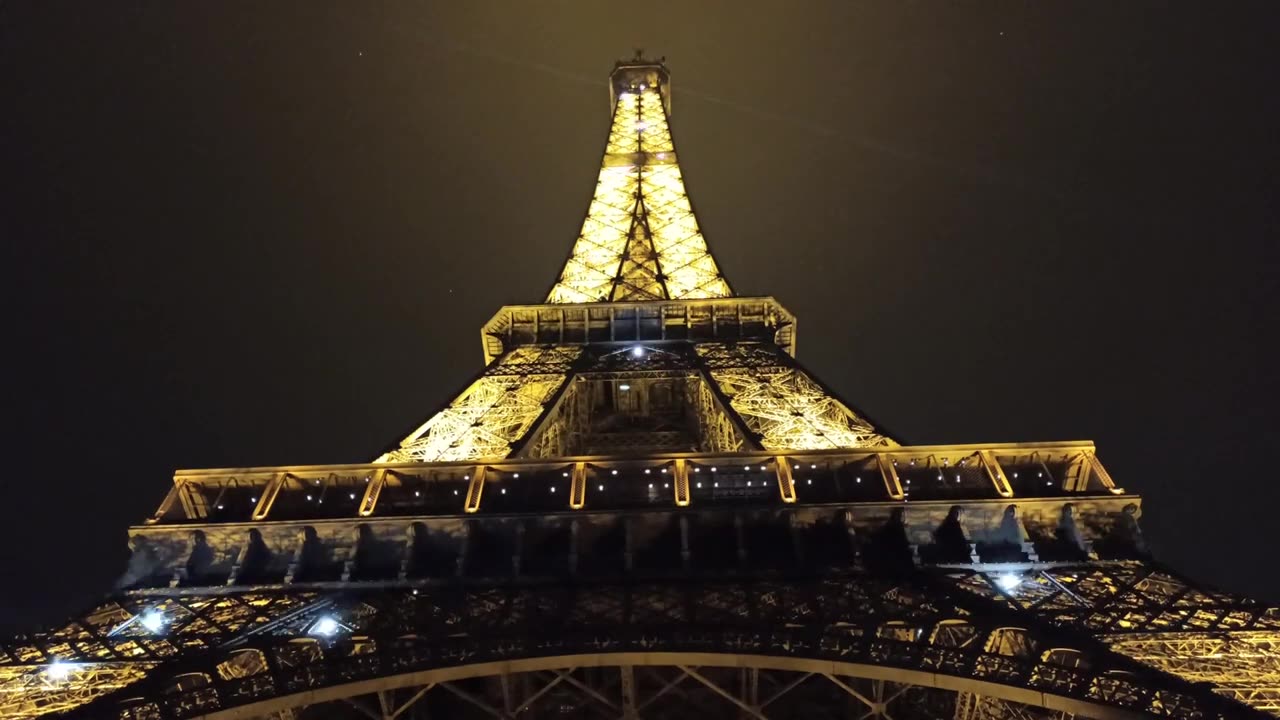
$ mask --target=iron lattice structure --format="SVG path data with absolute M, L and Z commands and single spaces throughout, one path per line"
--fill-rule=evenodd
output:
M 597 185 L 580 234 L 558 281 L 547 296 L 548 303 L 618 302 L 729 297 L 732 293 L 707 247 L 686 192 L 668 121 L 671 100 L 669 77 L 664 67 L 637 63 L 616 69 L 611 83 L 613 118 Z
M 390 451 L 379 458 L 379 462 L 494 460 L 516 454 L 531 457 L 589 454 L 571 441 L 600 433 L 592 424 L 603 412 L 616 419 L 619 406 L 635 399 L 630 418 L 657 415 L 657 402 L 672 414 L 688 414 L 689 421 L 718 428 L 687 432 L 675 438 L 675 449 L 733 449 L 798 450 L 888 446 L 896 444 L 827 390 L 775 344 L 762 342 L 699 342 L 671 346 L 635 344 L 626 348 L 567 346 L 514 347 L 493 361 L 479 379 Z M 622 434 L 643 448 L 661 445 L 632 426 Z M 666 426 L 675 434 L 681 419 L 675 417 Z M 697 398 L 683 403 L 677 393 Z
M 639 59 L 617 64 L 611 76 L 612 125 L 594 200 L 564 269 L 544 304 L 503 307 L 481 330 L 486 366 L 457 396 L 370 464 L 181 471 L 154 516 L 130 530 L 131 560 L 116 589 L 96 606 L 56 627 L 0 641 L 0 720 L 52 715 L 120 720 L 279 718 L 745 718 L 1175 718 L 1198 720 L 1280 716 L 1280 609 L 1194 584 L 1150 558 L 1139 527 L 1141 499 L 1115 485 L 1089 442 L 903 446 L 797 363 L 794 317 L 771 297 L 734 297 L 707 248 L 684 189 L 669 125 L 670 81 L 664 65 Z

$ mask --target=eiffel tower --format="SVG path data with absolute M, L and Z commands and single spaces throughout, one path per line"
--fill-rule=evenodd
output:
M 181 471 L 154 516 L 129 530 L 132 558 L 115 591 L 58 627 L 0 641 L 0 719 L 52 716 L 122 720 L 269 718 L 893 718 L 1243 718 L 1280 716 L 1280 610 L 1198 585 L 1151 559 L 1138 526 L 1141 498 L 1115 485 L 1088 441 L 922 446 L 904 445 L 807 371 L 795 358 L 796 318 L 774 298 L 736 296 L 708 248 L 686 193 L 670 128 L 671 80 L 664 63 L 637 58 L 617 63 L 609 77 L 612 122 L 592 202 L 563 270 L 542 304 L 503 307 L 481 328 L 485 367 L 456 397 L 370 463 Z

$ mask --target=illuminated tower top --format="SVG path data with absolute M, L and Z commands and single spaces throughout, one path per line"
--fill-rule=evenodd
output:
M 661 62 L 637 59 L 617 63 L 609 79 L 613 118 L 596 189 L 581 230 L 563 270 L 547 298 L 548 303 L 573 303 L 723 298 L 733 294 L 708 249 L 685 189 L 668 121 L 671 105 L 669 72 Z
M 616 63 L 609 77 L 612 120 L 595 191 L 582 228 L 560 275 L 543 305 L 505 306 L 480 329 L 487 369 L 454 399 L 377 457 L 379 463 L 460 461 L 669 451 L 819 449 L 897 446 L 897 442 L 800 367 L 795 359 L 796 320 L 775 298 L 735 296 L 708 249 L 687 196 L 669 126 L 671 77 L 663 63 L 638 57 Z

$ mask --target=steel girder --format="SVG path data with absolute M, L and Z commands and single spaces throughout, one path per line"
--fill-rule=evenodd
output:
M 399 717 L 500 718 L 553 716 L 567 720 L 603 718 L 634 720 L 641 717 L 681 719 L 731 716 L 761 720 L 847 718 L 932 718 L 953 716 L 965 720 L 1066 720 L 1074 715 L 994 698 L 962 694 L 960 703 L 951 691 L 885 681 L 864 679 L 823 672 L 764 669 L 753 667 L 619 665 L 618 666 L 552 667 L 467 680 L 440 680 L 409 687 L 391 687 L 315 708 L 329 717 L 346 706 L 373 720 L 394 720 Z
M 484 362 L 490 363 L 509 349 L 529 345 L 605 345 L 622 343 L 713 342 L 772 342 L 794 357 L 796 346 L 796 318 L 772 297 L 734 297 L 651 301 L 647 302 L 510 305 L 502 307 L 481 328 Z
M 949 575 L 962 588 L 1023 613 L 1034 615 L 1057 625 L 1083 628 L 1121 654 L 1195 683 L 1209 684 L 1214 691 L 1260 710 L 1280 714 L 1280 609 L 1219 591 L 1198 587 L 1160 566 L 1141 562 L 1119 562 L 1044 568 L 1018 575 L 1017 584 L 1006 590 L 992 574 L 963 569 Z
M 379 456 L 378 462 L 448 461 L 506 457 L 512 444 L 520 439 L 543 413 L 545 404 L 559 392 L 567 380 L 569 367 L 581 352 L 581 348 L 565 346 L 547 348 L 527 347 L 516 348 L 491 364 L 484 373 L 447 406 L 436 413 L 401 442 L 398 448 Z
M 674 377 L 690 378 L 697 387 L 692 391 L 701 449 L 715 451 L 726 449 L 807 450 L 896 446 L 894 442 L 798 366 L 790 357 L 772 343 L 672 343 L 590 350 L 566 345 L 516 347 L 496 360 L 457 397 L 376 461 L 383 463 L 502 459 L 527 446 L 529 457 L 549 457 L 568 453 L 567 437 L 582 429 L 573 424 L 582 417 L 581 398 L 574 397 L 574 379 Z
M 66 696 L 48 705 L 66 710 L 98 683 L 87 674 L 99 668 L 138 667 L 147 675 L 78 709 L 84 717 L 188 718 L 271 701 L 266 710 L 290 707 L 289 697 L 325 689 L 458 667 L 549 658 L 598 657 L 597 664 L 638 654 L 660 659 L 659 664 L 752 664 L 779 669 L 810 667 L 803 662 L 824 663 L 844 674 L 889 679 L 1091 714 L 1145 714 L 1181 718 L 1242 718 L 1245 708 L 1114 653 L 1095 639 L 924 578 L 896 580 L 854 572 L 840 577 L 744 580 L 683 580 L 590 584 L 520 584 L 268 589 L 239 588 L 136 592 L 119 596 L 51 635 L 33 636 L 5 646 L 4 671 L 64 688 Z M 49 665 L 56 659 L 74 669 L 64 679 L 49 681 Z M 147 614 L 163 618 L 163 624 L 146 626 Z M 694 662 L 691 657 L 719 657 L 721 662 Z M 101 623 L 105 617 L 120 618 L 115 626 Z M 6 707 L 7 717 L 24 716 Z
M 770 343 L 744 344 L 699 344 L 696 350 L 708 369 L 709 375 L 765 449 L 776 450 L 875 447 L 895 446 L 895 442 L 875 429 L 869 421 L 857 413 L 795 364 L 794 360 Z

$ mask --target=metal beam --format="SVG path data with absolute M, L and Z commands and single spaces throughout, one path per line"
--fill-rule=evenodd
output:
M 480 699 L 469 693 L 457 687 L 452 682 L 441 682 L 437 684 L 464 700 L 474 705 L 480 709 L 502 720 L 509 720 L 509 716 Z
M 690 675 L 682 671 L 673 679 L 669 681 L 661 688 L 656 692 L 649 696 L 644 702 L 639 705 L 638 710 L 642 710 L 646 707 L 654 702 L 670 691 L 674 689 Z M 655 671 L 652 671 L 654 675 L 660 678 Z
M 476 513 L 480 508 L 480 504 L 483 491 L 486 469 L 485 465 L 478 465 L 472 470 L 465 500 L 464 509 L 465 513 Z
M 675 460 L 674 467 L 674 474 L 673 483 L 675 504 L 680 507 L 687 507 L 690 503 L 689 474 L 687 461 L 682 458 Z
M 809 672 L 801 675 L 797 678 L 788 683 L 760 704 L 759 707 L 762 709 L 780 698 L 813 676 L 815 673 Z
M 600 702 L 610 709 L 616 711 L 619 709 L 617 704 L 610 700 L 590 686 L 574 678 L 571 674 L 574 670 L 564 671 L 553 671 L 566 682 L 577 688 L 587 695 Z
M 775 457 L 775 470 L 777 477 L 780 497 L 783 503 L 795 503 L 797 499 L 791 467 L 787 458 L 782 456 Z
M 901 500 L 905 498 L 903 488 L 896 469 L 896 466 L 890 456 L 885 453 L 878 453 L 876 456 L 876 462 L 881 473 L 886 491 L 890 499 L 897 500 Z
M 436 683 L 429 683 L 423 687 L 406 701 L 400 704 L 385 720 L 394 720 L 407 710 L 427 694 L 431 690 L 436 686 Z
M 829 673 L 823 673 L 823 676 L 846 692 L 874 710 L 880 710 L 879 704 L 868 698 L 849 685 L 840 680 L 835 676 Z
M 759 709 L 753 707 L 722 688 L 693 669 L 685 666 L 676 666 L 682 671 L 706 686 L 750 715 L 760 720 L 769 720 Z
M 622 720 L 640 720 L 636 703 L 636 690 L 634 672 L 634 667 L 630 665 L 619 665 L 622 707 Z
M 563 681 L 563 677 L 557 675 L 536 692 L 531 695 L 519 706 L 515 710 L 512 715 L 518 715 L 528 708 L 541 697 Z
M 360 502 L 358 514 L 362 517 L 367 517 L 372 515 L 376 507 L 377 501 L 382 491 L 386 481 L 386 476 L 390 471 L 384 469 L 380 469 L 372 475 L 371 481 L 366 486 L 365 492 Z
M 586 483 L 586 462 L 578 462 L 573 464 L 571 475 L 571 482 L 569 496 L 569 506 L 571 509 L 578 510 L 585 507 Z
M 981 450 L 978 454 L 985 470 L 997 493 L 1002 497 L 1009 498 L 1014 496 L 1014 492 L 1001 466 L 993 453 L 988 450 Z

